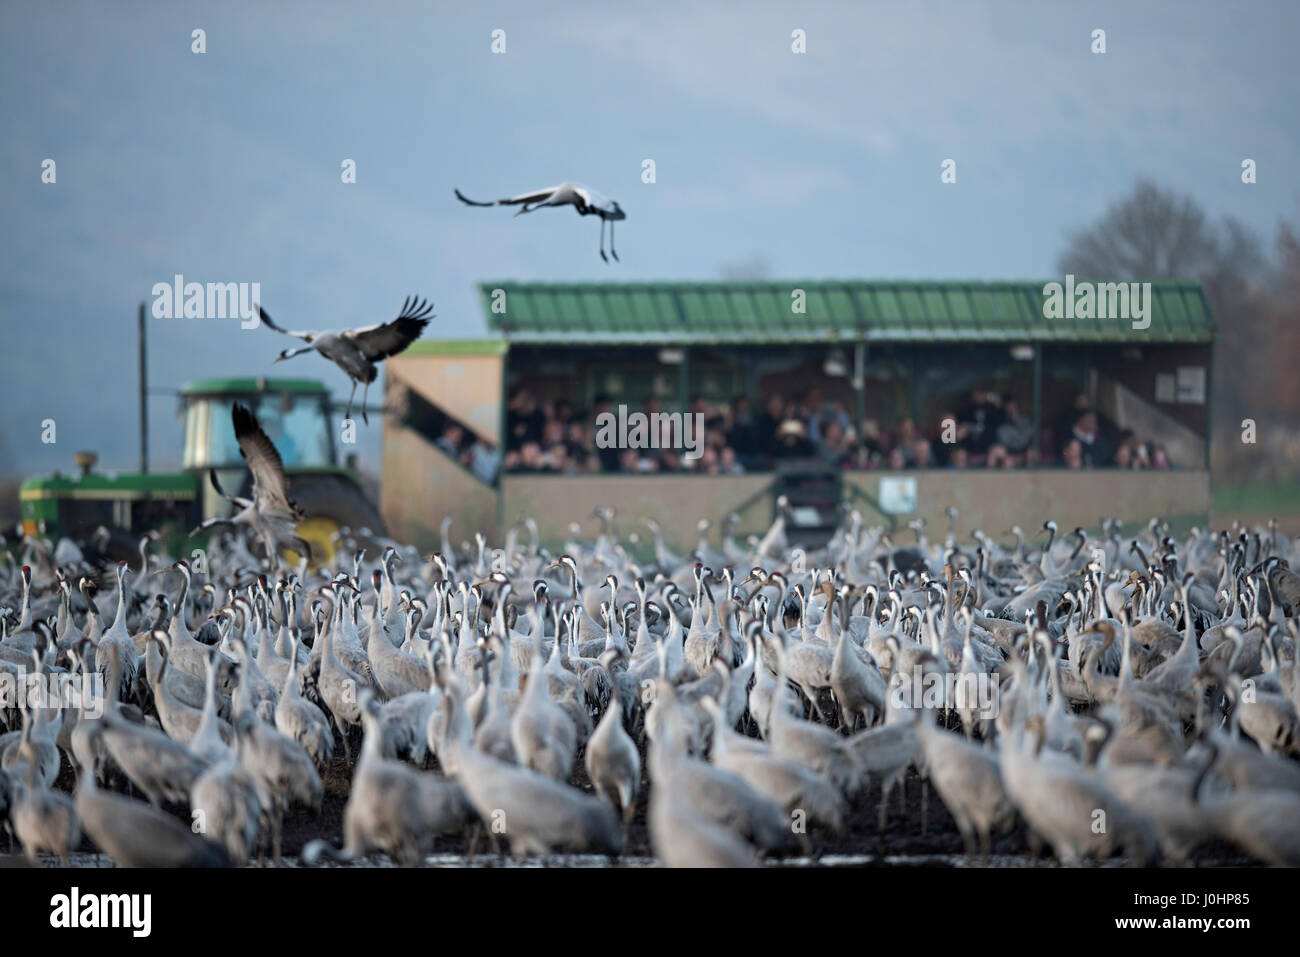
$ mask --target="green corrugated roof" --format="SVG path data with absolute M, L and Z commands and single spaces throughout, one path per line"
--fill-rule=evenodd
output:
M 1151 282 L 1150 328 L 1140 330 L 1124 319 L 1044 318 L 1045 285 L 1053 281 L 943 282 L 806 280 L 749 282 L 567 283 L 482 282 L 478 287 L 490 328 L 514 343 L 733 343 L 854 340 L 885 342 L 1036 341 L 1117 342 L 1208 342 L 1213 338 L 1215 325 L 1200 283 L 1185 281 Z M 806 310 L 800 315 L 793 308 L 795 290 L 804 292 Z
M 193 381 L 182 386 L 180 391 L 182 395 L 217 395 L 255 393 L 259 392 L 324 393 L 329 390 L 318 380 L 295 378 L 258 378 L 232 377 Z

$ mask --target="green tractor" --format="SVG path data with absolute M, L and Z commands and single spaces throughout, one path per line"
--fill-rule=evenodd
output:
M 112 558 L 135 558 L 140 536 L 157 530 L 169 539 L 174 554 L 187 551 L 188 532 L 204 518 L 229 514 L 231 507 L 212 487 L 206 472 L 214 468 L 225 491 L 247 497 L 252 480 L 241 458 L 231 419 L 232 403 L 241 402 L 252 410 L 279 451 L 290 479 L 290 493 L 307 517 L 298 527 L 298 534 L 311 546 L 314 565 L 331 561 L 338 543 L 335 533 L 346 525 L 366 544 L 387 533 L 377 509 L 362 490 L 354 469 L 338 465 L 329 391 L 320 381 L 305 379 L 228 378 L 189 383 L 180 390 L 185 426 L 182 472 L 101 473 L 93 471 L 97 456 L 86 452 L 78 453 L 75 460 L 82 473 L 73 479 L 60 474 L 24 481 L 19 492 L 23 533 L 50 538 L 90 539 L 101 526 L 109 530 L 109 540 L 100 545 Z

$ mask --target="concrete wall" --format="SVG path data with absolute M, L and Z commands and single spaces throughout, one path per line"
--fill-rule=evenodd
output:
M 523 513 L 536 519 L 543 543 L 561 543 L 569 534 L 569 523 L 578 521 L 585 536 L 592 537 L 600 527 L 592 511 L 598 506 L 615 507 L 619 529 L 624 537 L 635 530 L 646 543 L 653 540 L 643 520 L 650 518 L 660 523 L 666 543 L 674 551 L 690 551 L 698 541 L 697 522 L 704 517 L 716 522 L 710 533 L 712 543 L 720 543 L 720 522 L 771 483 L 771 475 L 720 476 L 586 475 L 572 476 L 510 475 L 504 476 L 505 518 L 511 523 Z M 743 543 L 745 534 L 764 532 L 772 521 L 773 506 L 770 496 L 763 495 L 742 512 L 736 536 Z
M 945 531 L 948 523 L 944 511 L 950 504 L 960 512 L 956 527 L 963 536 L 976 527 L 998 538 L 1015 523 L 1031 535 L 1048 519 L 1055 520 L 1063 532 L 1077 526 L 1096 529 L 1102 517 L 1121 518 L 1128 527 L 1148 521 L 1151 517 L 1207 519 L 1211 508 L 1209 472 L 1202 470 L 1170 471 L 966 470 L 928 470 L 892 474 L 917 478 L 917 514 L 896 517 L 900 526 L 917 517 L 925 518 L 929 532 Z M 878 497 L 879 479 L 884 473 L 846 473 L 846 485 L 855 485 L 874 498 Z M 868 522 L 881 522 L 880 516 L 863 503 L 859 505 Z
M 1097 408 L 1121 428 L 1132 429 L 1142 441 L 1150 437 L 1158 437 L 1172 463 L 1187 466 L 1200 466 L 1205 463 L 1206 439 L 1181 423 L 1166 410 L 1150 402 L 1129 388 L 1104 376 L 1098 376 Z
M 951 504 L 959 510 L 958 528 L 963 535 L 976 526 L 997 537 L 1015 523 L 1032 535 L 1049 517 L 1066 530 L 1079 525 L 1096 529 L 1102 517 L 1119 517 L 1130 526 L 1144 523 L 1154 516 L 1205 521 L 1210 511 L 1209 473 L 1204 471 L 1145 472 L 1037 470 L 996 471 L 970 470 L 929 470 L 901 473 L 917 480 L 917 514 L 895 517 L 899 528 L 915 517 L 924 517 L 930 531 L 946 529 L 945 509 Z M 697 540 L 696 522 L 703 517 L 715 521 L 710 541 L 719 542 L 718 522 L 769 484 L 771 474 L 728 477 L 698 476 L 557 476 L 509 475 L 505 477 L 505 515 L 508 522 L 525 513 L 537 519 L 543 541 L 562 542 L 571 522 L 578 522 L 589 537 L 599 526 L 591 511 L 598 505 L 615 506 L 623 535 L 636 529 L 646 539 L 645 517 L 660 522 L 668 545 L 678 552 L 691 549 Z M 765 531 L 772 519 L 772 499 L 764 494 L 743 513 L 737 537 Z M 845 473 L 846 492 L 852 484 L 876 500 L 881 475 L 899 473 Z M 853 499 L 869 525 L 886 521 L 862 499 Z
M 502 380 L 503 363 L 501 355 L 417 355 L 395 356 L 385 361 L 386 374 L 390 382 L 396 381 L 418 392 L 427 401 L 468 426 L 493 445 L 500 443 L 501 413 L 504 391 Z
M 383 478 L 381 485 L 380 510 L 391 536 L 400 541 L 416 544 L 424 552 L 437 550 L 440 544 L 440 524 L 444 516 L 450 515 L 454 521 L 450 533 L 454 544 L 472 540 L 474 531 L 482 530 L 495 539 L 498 522 L 498 496 L 495 488 L 482 482 L 417 433 L 403 427 L 390 424 L 385 427 L 382 458 Z
M 1122 518 L 1130 528 L 1155 516 L 1205 522 L 1211 509 L 1209 472 L 1198 470 L 1162 472 L 1031 470 L 935 470 L 900 473 L 846 473 L 844 482 L 877 499 L 881 475 L 898 474 L 917 479 L 917 513 L 894 517 L 899 529 L 916 516 L 924 517 L 931 532 L 946 530 L 945 508 L 951 505 L 959 509 L 958 529 L 963 536 L 976 526 L 999 538 L 1015 523 L 1031 535 L 1050 517 L 1065 531 L 1077 525 L 1095 529 L 1103 516 Z M 719 543 L 718 522 L 756 495 L 760 496 L 742 513 L 737 538 L 764 532 L 772 520 L 772 499 L 761 493 L 772 480 L 769 474 L 730 477 L 699 476 L 507 475 L 503 479 L 504 517 L 508 523 L 525 514 L 537 520 L 542 541 L 553 547 L 569 535 L 569 523 L 578 522 L 585 537 L 593 537 L 599 526 L 592 512 L 598 504 L 616 508 L 622 535 L 636 531 L 646 543 L 650 538 L 644 519 L 659 521 L 670 548 L 682 553 L 697 543 L 696 521 L 705 517 L 715 522 L 710 541 Z M 436 548 L 441 517 L 452 515 L 454 542 L 469 540 L 474 529 L 484 529 L 495 542 L 501 540 L 495 490 L 483 485 L 420 438 L 392 428 L 385 437 L 382 512 L 392 534 L 401 540 Z M 865 500 L 854 498 L 868 525 L 886 522 Z

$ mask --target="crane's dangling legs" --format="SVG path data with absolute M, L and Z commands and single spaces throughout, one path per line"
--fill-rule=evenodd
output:
M 345 413 L 345 421 L 351 419 L 351 413 L 352 403 L 355 396 L 355 391 L 357 383 L 355 379 L 352 382 L 352 387 Z
M 618 257 L 614 247 L 614 221 L 610 220 L 610 253 L 616 262 L 619 261 L 619 257 Z
M 604 250 L 604 241 L 605 221 L 603 217 L 601 219 L 600 244 L 599 254 L 604 262 L 608 263 L 609 260 Z
M 369 382 L 366 382 L 363 389 L 363 405 L 362 410 L 363 418 L 363 422 L 368 425 L 367 399 Z

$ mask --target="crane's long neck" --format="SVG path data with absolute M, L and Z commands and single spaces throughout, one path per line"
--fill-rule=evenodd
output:
M 297 671 L 297 653 L 291 653 L 288 657 L 288 664 L 282 693 L 284 697 L 290 698 L 298 696 Z M 313 647 L 322 640 L 321 623 L 316 622 L 316 635 L 313 643 Z M 291 650 L 296 652 L 296 648 Z
M 1122 656 L 1120 678 L 1120 685 L 1129 686 L 1133 680 L 1132 665 L 1131 642 L 1132 637 L 1130 625 L 1126 617 L 1122 622 Z

